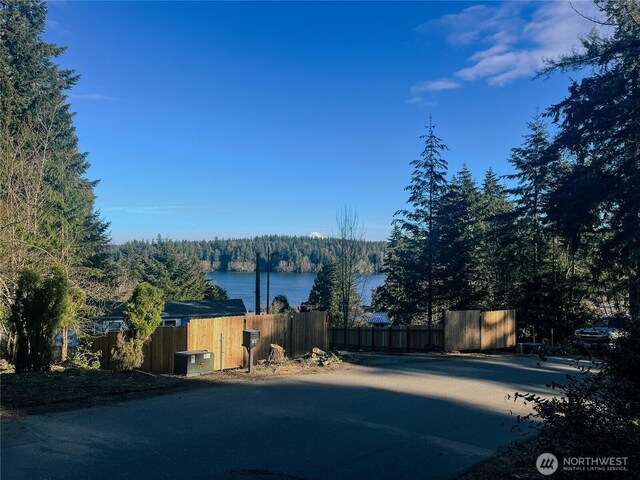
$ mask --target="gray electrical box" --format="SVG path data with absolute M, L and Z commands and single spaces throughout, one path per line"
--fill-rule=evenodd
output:
M 243 341 L 242 345 L 245 347 L 250 348 L 257 346 L 260 340 L 260 330 L 243 330 Z
M 194 351 L 182 351 L 174 353 L 174 375 L 180 375 L 191 376 L 200 374 L 213 372 L 214 366 L 214 358 L 213 353 L 206 350 L 198 350 Z

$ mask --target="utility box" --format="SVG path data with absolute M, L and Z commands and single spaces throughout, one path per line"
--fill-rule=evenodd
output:
M 198 350 L 194 351 L 182 351 L 174 353 L 174 375 L 181 375 L 190 376 L 213 372 L 214 368 L 214 357 L 212 353 L 206 350 Z
M 260 338 L 260 330 L 243 330 L 243 341 L 242 345 L 247 348 L 251 349 L 259 344 Z

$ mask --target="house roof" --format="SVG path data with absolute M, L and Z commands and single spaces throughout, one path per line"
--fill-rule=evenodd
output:
M 242 299 L 232 299 L 228 300 L 212 300 L 190 301 L 174 301 L 166 302 L 164 309 L 161 315 L 162 319 L 175 318 L 212 318 L 216 317 L 245 315 L 247 311 Z M 124 302 L 107 307 L 107 313 L 95 320 L 123 320 L 123 312 L 126 305 Z
M 373 324 L 390 324 L 391 322 L 388 316 L 387 312 L 375 312 L 369 313 L 364 314 L 364 319 L 366 323 Z

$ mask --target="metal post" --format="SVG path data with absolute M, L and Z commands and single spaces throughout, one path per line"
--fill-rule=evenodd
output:
M 256 315 L 260 315 L 260 258 L 260 254 L 256 252 L 256 276 L 255 299 L 255 311 Z
M 270 310 L 270 281 L 271 259 L 271 254 L 269 246 L 267 246 L 267 294 L 266 292 L 267 298 L 266 311 L 267 315 L 269 314 Z
M 249 347 L 247 347 L 248 352 L 249 356 L 249 360 L 248 373 L 252 373 L 254 369 L 253 360 L 253 348 Z

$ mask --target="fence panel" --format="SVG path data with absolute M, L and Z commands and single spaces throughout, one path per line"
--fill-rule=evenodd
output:
M 316 346 L 324 350 L 328 349 L 328 330 L 324 312 L 305 312 L 305 313 L 270 315 L 253 315 L 191 320 L 187 325 L 176 327 L 158 327 L 144 347 L 144 362 L 141 369 L 154 373 L 173 373 L 175 351 L 207 349 L 214 354 L 214 369 L 246 366 L 246 350 L 242 345 L 242 330 L 247 329 L 255 329 L 261 331 L 261 341 L 254 355 L 255 361 L 268 358 L 270 343 L 276 343 L 282 345 L 289 357 L 306 353 Z M 93 339 L 92 348 L 94 352 L 101 351 L 100 360 L 101 368 L 111 369 L 111 351 L 116 344 L 118 332 L 111 332 Z
M 383 351 L 424 351 L 429 344 L 437 346 L 449 351 L 455 350 L 462 351 L 513 347 L 515 343 L 515 310 L 508 310 L 484 312 L 474 310 L 472 311 L 446 311 L 444 324 L 434 324 L 430 329 L 428 325 L 418 325 L 379 327 L 348 327 L 345 334 L 345 327 L 330 327 L 330 344 L 335 348 Z
M 429 343 L 429 327 L 425 325 L 412 325 L 408 326 L 372 327 L 347 327 L 346 336 L 347 341 L 345 346 L 345 327 L 331 327 L 329 333 L 331 344 L 334 348 L 341 348 L 372 351 L 423 351 Z M 441 324 L 431 326 L 431 344 L 443 347 L 443 328 Z
M 187 331 L 187 350 L 209 350 L 214 356 L 214 369 L 229 368 L 236 368 L 244 365 L 244 349 L 242 345 L 242 331 L 244 327 L 244 317 L 240 316 L 205 319 L 193 319 L 186 325 Z
M 444 349 L 449 351 L 456 350 L 460 351 L 465 350 L 476 350 L 480 349 L 480 330 L 479 325 L 481 312 L 477 310 L 468 310 L 466 311 L 449 311 L 445 312 L 445 330 L 444 334 L 446 344 Z
M 291 319 L 291 325 L 289 335 L 290 340 L 289 351 L 289 356 L 294 356 L 301 355 L 310 351 L 314 346 L 324 350 L 328 349 L 328 325 L 325 312 L 312 311 L 292 314 Z
M 498 311 L 483 312 L 482 318 L 481 333 L 482 349 L 492 349 L 513 347 L 516 343 L 515 326 L 515 310 L 502 310 Z

